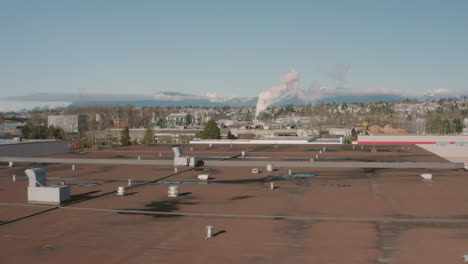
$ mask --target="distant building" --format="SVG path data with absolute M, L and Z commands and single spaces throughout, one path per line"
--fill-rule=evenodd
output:
M 340 136 L 349 137 L 353 134 L 352 133 L 353 128 L 329 128 L 328 131 L 329 131 L 329 135 Z
M 67 133 L 76 133 L 83 132 L 88 130 L 88 120 L 87 115 L 51 115 L 49 116 L 48 117 L 48 127 L 52 126 L 61 128 Z
M 3 123 L 5 124 L 0 124 L 0 135 L 3 135 L 8 136 L 4 138 L 9 138 L 12 136 L 20 136 L 21 134 L 21 129 L 24 125 L 24 123 Z
M 167 127 L 172 128 L 179 126 L 187 126 L 192 124 L 193 120 L 192 116 L 186 113 L 172 113 L 174 114 L 169 114 L 166 118 L 166 125 Z
M 162 128 L 154 128 L 154 143 L 189 143 L 190 140 L 194 140 L 203 130 L 200 128 L 178 129 Z M 93 139 L 104 141 L 106 145 L 108 141 L 112 141 L 108 144 L 112 145 L 114 138 L 117 145 L 120 139 L 122 129 L 108 129 L 106 130 L 96 130 L 91 132 L 93 135 Z M 138 128 L 136 129 L 129 129 L 129 134 L 132 141 L 139 143 L 143 141 L 147 129 Z M 227 132 L 225 134 L 227 137 Z M 223 137 L 223 130 L 222 135 Z

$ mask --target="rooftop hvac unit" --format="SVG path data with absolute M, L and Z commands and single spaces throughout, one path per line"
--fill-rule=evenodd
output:
M 183 151 L 181 147 L 176 147 L 172 148 L 174 152 L 174 166 L 187 166 L 194 167 L 198 166 L 201 162 L 201 160 L 198 160 L 198 157 L 183 156 Z
M 33 169 L 29 169 L 25 170 L 27 176 L 29 181 L 29 185 L 27 188 L 28 202 L 36 204 L 59 204 L 62 202 L 70 199 L 70 186 L 64 185 L 47 185 L 46 180 L 46 171 L 42 169 L 37 168 Z

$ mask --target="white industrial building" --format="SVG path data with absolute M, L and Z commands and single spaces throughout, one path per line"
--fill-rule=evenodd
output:
M 54 126 L 55 127 L 62 128 L 65 132 L 70 133 L 76 133 L 83 132 L 88 130 L 88 120 L 87 115 L 51 115 L 49 116 L 48 117 L 48 127 Z

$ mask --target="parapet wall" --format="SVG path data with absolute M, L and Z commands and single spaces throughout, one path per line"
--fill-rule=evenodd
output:
M 468 147 L 468 136 L 460 135 L 358 135 L 358 144 L 386 144 L 390 145 L 399 144 L 412 144 L 429 145 L 444 146 L 451 145 L 460 146 L 464 146 Z
M 68 150 L 68 141 L 45 141 L 39 142 L 35 142 L 26 142 L 6 144 L 0 144 L 0 157 L 33 157 L 50 155 L 66 153 Z

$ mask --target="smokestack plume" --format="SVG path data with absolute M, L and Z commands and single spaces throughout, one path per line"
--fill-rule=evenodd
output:
M 299 86 L 299 81 L 300 75 L 296 69 L 292 68 L 289 72 L 284 75 L 280 78 L 280 85 L 274 86 L 267 90 L 260 93 L 256 107 L 256 111 L 255 118 L 257 118 L 259 114 L 265 110 L 271 105 L 278 101 L 282 96 L 290 92 L 296 92 L 300 89 Z

